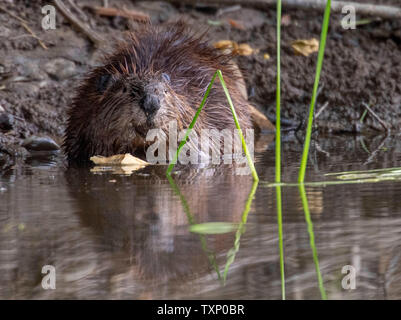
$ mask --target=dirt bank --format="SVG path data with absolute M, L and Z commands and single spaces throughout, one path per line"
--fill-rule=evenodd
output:
M 6 0 L 0 6 L 7 11 L 0 11 L 0 168 L 11 164 L 15 154 L 22 155 L 28 153 L 23 146 L 24 140 L 34 135 L 50 137 L 60 144 L 64 128 L 65 110 L 70 102 L 79 79 L 86 71 L 96 64 L 100 53 L 83 34 L 79 32 L 60 14 L 56 13 L 56 29 L 46 31 L 41 28 L 42 15 L 41 9 L 48 1 L 38 1 Z M 316 121 L 320 131 L 341 132 L 374 132 L 385 128 L 370 112 L 359 122 L 366 109 L 364 103 L 368 104 L 379 118 L 395 131 L 401 129 L 401 21 L 372 21 L 353 30 L 344 30 L 340 24 L 342 15 L 332 15 L 317 107 L 326 106 Z M 116 0 L 108 2 L 111 7 L 137 9 L 150 15 L 154 24 L 183 17 L 195 28 L 209 25 L 211 42 L 226 39 L 248 44 L 253 48 L 260 49 L 257 54 L 239 57 L 238 63 L 245 71 L 249 98 L 274 121 L 274 114 L 276 61 L 275 54 L 275 11 L 243 8 L 223 14 L 216 8 L 208 6 L 191 7 L 182 5 L 174 6 L 164 2 L 138 2 Z M 321 30 L 322 13 L 284 10 L 282 37 L 282 97 L 284 122 L 296 127 L 305 118 L 312 90 L 317 53 L 307 57 L 295 55 L 291 46 L 292 40 L 318 38 Z M 84 10 L 80 17 L 95 31 L 111 42 L 129 28 L 125 18 L 97 16 L 89 7 L 100 6 L 103 1 L 75 1 Z M 369 3 L 382 3 L 399 6 L 398 0 L 370 0 Z M 30 34 L 26 26 L 41 39 L 42 44 Z M 26 21 L 22 23 L 15 15 Z

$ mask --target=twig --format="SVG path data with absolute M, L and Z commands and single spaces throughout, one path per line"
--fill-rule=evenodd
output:
M 68 1 L 70 5 L 80 16 L 85 22 L 89 21 L 88 17 L 83 11 L 74 1 L 75 0 L 70 0 Z
M 331 11 L 335 13 L 341 13 L 344 6 L 353 6 L 358 14 L 362 15 L 375 16 L 387 19 L 397 19 L 401 18 L 401 8 L 390 6 L 359 3 L 350 1 L 332 1 L 331 7 Z M 202 0 L 202 3 L 207 4 L 213 4 L 225 6 L 228 5 L 238 5 L 264 8 L 276 6 L 276 0 Z M 326 4 L 326 0 L 282 0 L 283 7 L 297 9 L 303 9 L 308 10 L 313 9 L 323 11 Z M 187 4 L 195 4 L 200 0 L 168 0 L 169 2 Z M 157 0 L 150 0 L 155 1 Z
M 362 104 L 375 119 L 382 125 L 387 132 L 391 131 L 390 130 L 390 126 L 377 115 L 369 106 L 369 105 L 364 102 Z
M 29 27 L 26 23 L 22 22 L 21 21 L 21 25 L 31 34 L 31 36 L 37 40 L 42 48 L 46 50 L 48 49 L 46 45 L 43 42 Z
M 149 15 L 146 14 L 138 11 L 125 9 L 121 10 L 116 8 L 100 7 L 92 7 L 86 6 L 90 8 L 95 11 L 96 14 L 103 16 L 109 16 L 113 17 L 118 16 L 143 22 L 148 22 L 150 19 Z
M 31 36 L 37 40 L 42 48 L 46 50 L 48 49 L 46 45 L 43 42 L 32 30 L 28 25 L 28 22 L 24 19 L 18 16 L 6 9 L 2 7 L 0 7 L 0 11 L 2 11 L 13 17 L 19 21 L 20 23 L 24 28 L 26 30 L 30 33 Z
M 379 146 L 374 150 L 363 164 L 364 166 L 372 162 L 373 160 L 378 154 L 382 149 L 385 144 L 386 140 L 387 141 L 389 134 L 388 136 L 388 132 L 385 137 L 383 139 Z
M 228 7 L 224 8 L 221 8 L 217 11 L 216 16 L 218 17 L 224 14 L 236 11 L 240 9 L 241 9 L 241 5 L 236 5 Z
M 316 114 L 315 117 L 316 120 L 322 112 L 326 109 L 329 104 L 328 100 L 319 110 Z
M 0 11 L 2 11 L 13 17 L 23 23 L 29 23 L 26 20 L 14 14 L 10 11 L 2 7 L 0 7 Z
M 70 11 L 63 3 L 61 0 L 54 0 L 55 5 L 65 18 L 73 24 L 77 29 L 83 33 L 91 40 L 94 45 L 98 47 L 102 44 L 104 43 L 104 39 L 99 35 L 93 31 L 86 25 L 75 16 Z

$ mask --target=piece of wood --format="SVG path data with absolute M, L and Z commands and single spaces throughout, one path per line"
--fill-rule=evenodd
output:
M 61 0 L 54 0 L 54 3 L 57 8 L 66 19 L 72 24 L 81 32 L 87 36 L 93 43 L 95 46 L 99 47 L 105 42 L 103 38 L 95 32 L 92 30 L 84 23 L 73 14 L 64 4 Z
M 113 17 L 118 16 L 142 22 L 146 22 L 150 21 L 150 17 L 146 14 L 135 10 L 127 10 L 129 9 L 121 10 L 116 8 L 104 7 L 90 7 L 91 9 L 95 11 L 95 13 L 101 16 L 109 16 Z
M 401 8 L 392 6 L 368 4 L 348 1 L 332 1 L 331 8 L 332 12 L 341 13 L 344 6 L 353 6 L 355 9 L 357 14 L 360 15 L 374 16 L 386 19 L 397 19 L 401 18 Z M 276 7 L 277 0 L 200 0 L 166 0 L 170 2 L 182 4 L 196 4 L 200 2 L 204 4 L 210 4 L 223 6 L 234 5 L 240 5 L 246 7 L 250 7 L 269 8 Z M 282 4 L 284 8 L 304 9 L 307 10 L 313 9 L 321 11 L 324 11 L 326 4 L 326 0 L 282 0 Z M 157 0 L 149 0 L 153 2 Z
M 46 45 L 44 43 L 32 30 L 28 25 L 28 22 L 20 17 L 14 14 L 8 10 L 2 7 L 0 7 L 0 11 L 2 11 L 13 17 L 19 21 L 23 27 L 23 28 L 29 32 L 31 36 L 37 40 L 42 48 L 46 50 L 48 49 Z

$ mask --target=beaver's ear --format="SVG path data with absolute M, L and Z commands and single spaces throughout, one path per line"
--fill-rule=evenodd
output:
M 104 93 L 112 84 L 113 83 L 113 79 L 112 75 L 108 74 L 103 74 L 98 77 L 96 83 L 96 90 L 100 93 Z

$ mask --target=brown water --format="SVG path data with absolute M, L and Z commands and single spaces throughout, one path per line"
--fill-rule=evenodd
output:
M 151 167 L 126 175 L 110 172 L 95 173 L 88 170 L 65 170 L 58 155 L 32 159 L 0 175 L 0 298 L 45 299 L 49 298 L 166 299 L 281 299 L 282 290 L 275 188 L 267 187 L 265 182 L 274 180 L 274 145 L 270 145 L 267 150 L 256 154 L 256 167 L 261 179 L 247 215 L 242 216 L 252 187 L 252 178 L 248 176 L 235 176 L 229 167 L 187 170 L 173 176 L 176 185 L 171 185 L 164 175 L 165 167 Z M 283 233 L 286 299 L 320 299 L 326 294 L 329 299 L 401 299 L 401 182 L 387 182 L 306 187 L 312 225 L 306 222 L 298 187 L 282 187 L 283 203 Z M 319 139 L 317 145 L 313 144 L 307 176 L 308 181 L 334 180 L 324 173 L 401 166 L 401 138 L 333 136 Z M 294 139 L 283 143 L 283 181 L 296 182 L 302 145 Z M 205 235 L 190 232 L 190 225 L 208 222 L 240 223 L 246 220 L 239 230 L 223 234 Z M 56 290 L 43 290 L 41 269 L 45 265 L 53 265 L 56 270 Z M 352 290 L 342 289 L 342 267 L 352 265 L 356 271 L 356 288 Z M 225 286 L 219 276 L 223 276 L 228 254 L 232 262 L 229 266 Z M 319 271 L 322 278 L 320 287 L 318 279 Z

